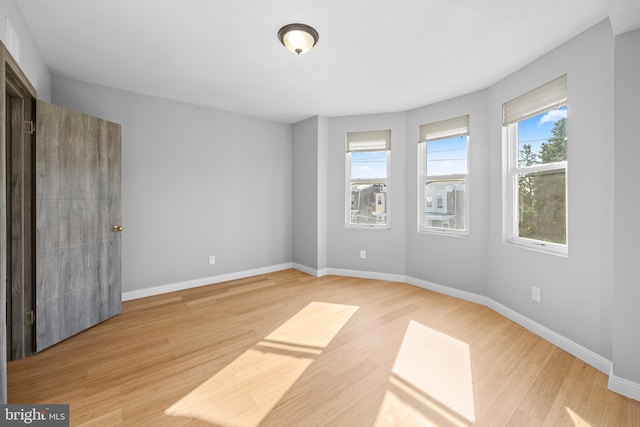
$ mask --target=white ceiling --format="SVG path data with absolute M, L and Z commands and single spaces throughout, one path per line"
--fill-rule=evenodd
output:
M 19 4 L 47 66 L 53 74 L 102 85 L 289 123 L 315 115 L 333 116 L 403 111 L 485 88 L 607 17 L 608 0 L 327 0 L 321 1 L 291 0 L 18 0 Z M 277 30 L 292 21 L 312 25 L 321 35 L 313 51 L 298 57 L 284 48 L 277 39 Z

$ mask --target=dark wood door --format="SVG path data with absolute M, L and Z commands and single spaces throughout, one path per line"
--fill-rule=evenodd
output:
M 57 106 L 38 101 L 36 116 L 36 348 L 40 351 L 119 313 L 121 309 L 121 183 L 121 132 L 120 125 Z

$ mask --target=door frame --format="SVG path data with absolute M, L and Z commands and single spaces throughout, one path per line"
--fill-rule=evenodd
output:
M 6 101 L 8 90 L 11 91 L 11 84 L 7 84 L 8 77 L 12 80 L 14 88 L 17 87 L 22 92 L 36 99 L 38 94 L 35 89 L 1 41 L 0 42 L 0 117 L 3 117 L 0 121 L 0 254 L 0 310 L 0 403 L 7 403 L 7 392 L 6 388 L 7 376 L 6 364 L 7 360 L 7 298 L 7 258 L 6 254 L 7 244 L 7 193 L 6 188 L 7 166 L 6 149 L 7 145 L 6 136 L 6 127 L 7 108 Z
M 36 253 L 36 181 L 35 99 L 9 68 L 5 77 L 5 123 L 7 179 L 6 199 L 7 213 L 7 279 L 7 331 L 7 356 L 9 360 L 21 359 L 35 353 L 36 346 L 35 321 Z

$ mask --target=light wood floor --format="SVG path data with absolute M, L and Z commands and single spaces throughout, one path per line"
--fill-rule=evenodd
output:
M 293 270 L 288 270 L 124 303 L 122 314 L 28 359 L 8 363 L 8 393 L 10 403 L 70 403 L 72 425 L 193 426 L 197 425 L 238 426 L 497 426 L 640 426 L 640 403 L 607 391 L 607 376 L 491 310 L 478 305 L 400 283 L 330 276 L 315 278 Z

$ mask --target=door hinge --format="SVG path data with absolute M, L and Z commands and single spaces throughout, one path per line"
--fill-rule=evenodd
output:
M 25 323 L 28 325 L 33 325 L 34 323 L 34 312 L 35 311 L 31 310 L 25 314 Z
M 23 124 L 23 132 L 26 134 L 34 134 L 35 132 L 35 126 L 33 121 L 24 121 Z

